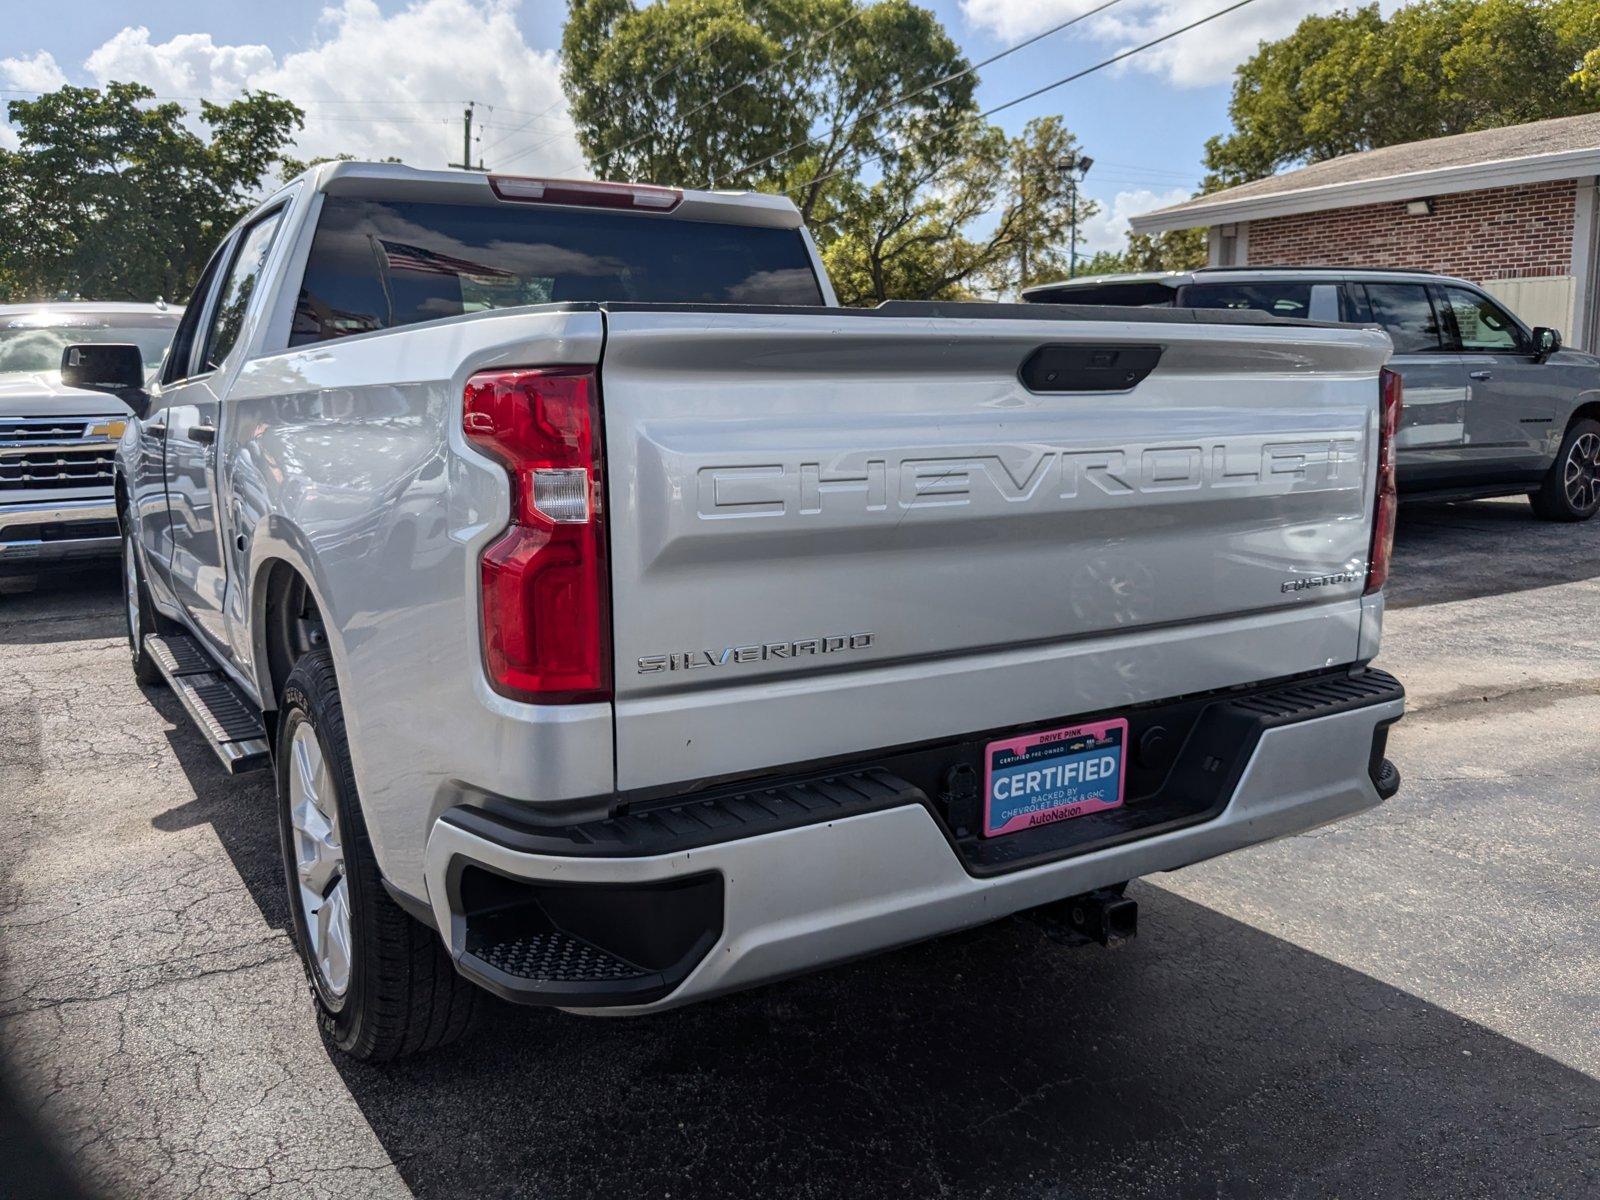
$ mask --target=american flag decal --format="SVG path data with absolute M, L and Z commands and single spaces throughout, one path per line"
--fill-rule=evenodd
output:
M 514 279 L 514 275 L 510 272 L 429 250 L 425 248 L 377 238 L 390 269 L 449 276 L 472 276 L 491 279 Z

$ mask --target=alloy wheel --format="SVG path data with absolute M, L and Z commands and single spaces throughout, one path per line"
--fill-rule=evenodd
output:
M 313 726 L 303 720 L 294 730 L 288 767 L 289 807 L 305 941 L 319 991 L 330 1008 L 338 1008 L 350 985 L 352 954 L 352 928 L 349 887 L 332 775 Z
M 1600 434 L 1590 432 L 1582 435 L 1574 442 L 1567 457 L 1564 469 L 1564 483 L 1568 501 L 1576 511 L 1585 512 L 1594 507 L 1600 494 Z

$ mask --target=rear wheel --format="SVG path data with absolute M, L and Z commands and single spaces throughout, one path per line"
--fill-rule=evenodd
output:
M 399 908 L 384 889 L 358 802 L 332 659 L 325 647 L 301 656 L 288 677 L 279 716 L 276 765 L 282 854 L 294 932 L 324 1037 L 337 1048 L 361 1059 L 384 1060 L 432 1048 L 460 1037 L 470 1022 L 479 990 L 456 973 L 437 936 Z
M 162 682 L 163 676 L 146 645 L 146 639 L 155 633 L 155 620 L 153 606 L 140 572 L 131 526 L 124 519 L 122 531 L 122 577 L 127 635 L 134 676 L 139 683 L 148 685 Z
M 1567 522 L 1589 520 L 1600 508 L 1600 422 L 1582 418 L 1569 428 L 1554 462 L 1538 491 L 1531 494 L 1530 499 L 1535 514 L 1543 519 Z

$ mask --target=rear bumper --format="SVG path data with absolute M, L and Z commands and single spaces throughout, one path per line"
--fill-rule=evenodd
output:
M 7 504 L 0 502 L 0 569 L 14 570 L 66 561 L 95 558 L 116 553 L 120 543 L 115 502 L 111 495 L 89 499 L 38 501 Z
M 1309 684 L 1320 705 L 1296 709 L 1273 694 L 1233 694 L 1213 702 L 1263 712 L 1213 805 L 1120 837 L 995 865 L 974 857 L 953 834 L 946 815 L 922 790 L 889 772 L 869 769 L 832 778 L 747 792 L 725 805 L 712 798 L 594 824 L 584 833 L 513 823 L 472 810 L 449 810 L 435 822 L 426 851 L 426 873 L 433 916 L 461 972 L 508 999 L 596 1013 L 639 1013 L 664 1009 L 986 922 L 1031 907 L 1314 828 L 1378 805 L 1399 783 L 1382 758 L 1385 730 L 1403 714 L 1403 693 L 1389 677 L 1370 671 L 1364 692 L 1336 673 Z M 1190 787 L 1180 760 L 1151 803 L 1175 786 Z M 996 841 L 1020 847 L 1040 829 Z

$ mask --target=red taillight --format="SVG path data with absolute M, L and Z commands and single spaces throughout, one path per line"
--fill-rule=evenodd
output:
M 597 381 L 592 367 L 484 371 L 469 378 L 464 395 L 463 429 L 469 441 L 507 467 L 512 487 L 512 517 L 506 532 L 483 551 L 480 570 L 483 649 L 490 680 L 497 691 L 513 698 L 545 704 L 609 699 L 611 692 L 607 570 L 602 510 L 602 464 Z
M 1380 374 L 1380 399 L 1377 482 L 1373 529 L 1365 592 L 1371 594 L 1381 589 L 1388 578 L 1394 537 L 1397 503 L 1395 444 L 1403 405 L 1401 375 L 1384 368 Z
M 681 190 L 652 185 L 586 181 L 558 180 L 490 175 L 489 184 L 498 199 L 510 201 L 663 212 L 671 212 L 682 200 Z

